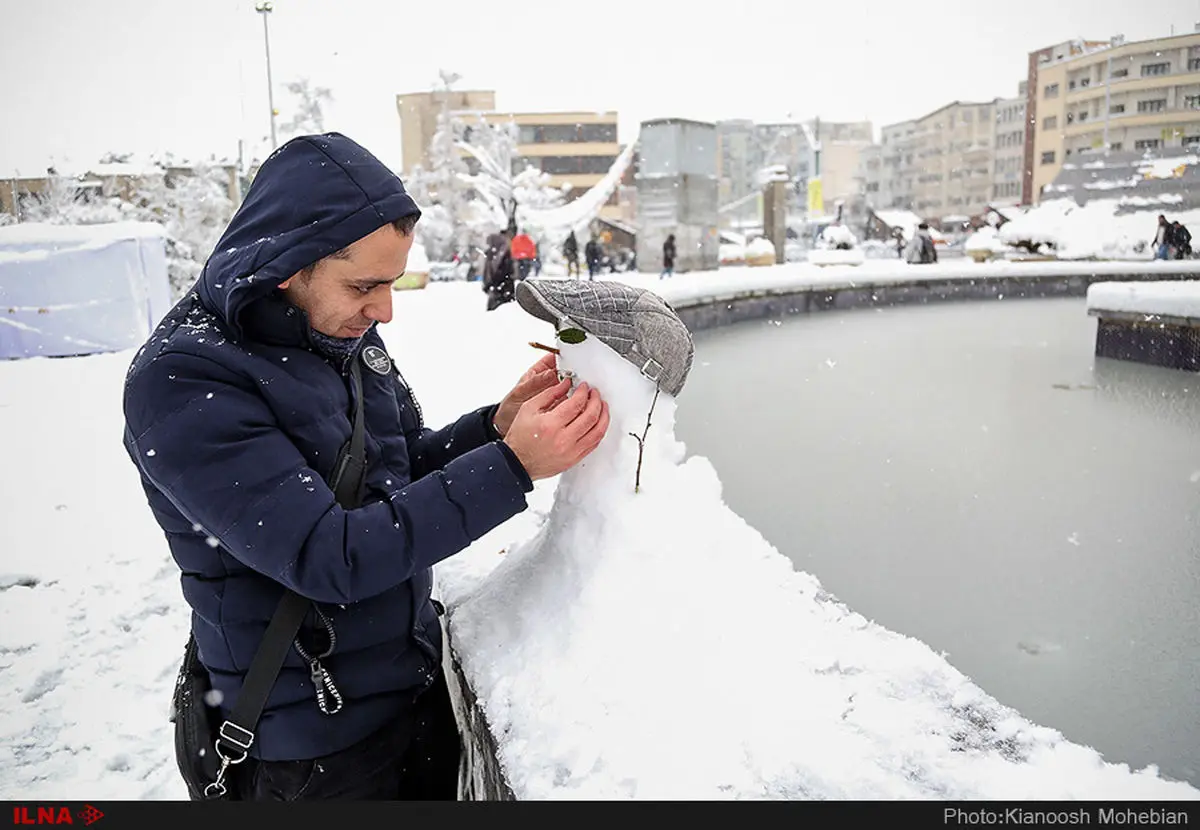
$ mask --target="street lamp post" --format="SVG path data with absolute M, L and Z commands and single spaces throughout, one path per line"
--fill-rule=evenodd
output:
M 268 23 L 268 17 L 273 9 L 273 4 L 267 0 L 256 4 L 256 11 L 262 15 L 264 31 L 264 39 L 268 88 L 268 97 L 270 112 L 271 145 L 273 150 L 277 148 L 276 117 L 276 112 L 273 99 L 273 88 Z

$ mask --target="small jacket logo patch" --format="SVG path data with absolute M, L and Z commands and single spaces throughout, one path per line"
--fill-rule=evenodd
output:
M 391 369 L 391 363 L 390 359 L 383 349 L 375 346 L 367 346 L 362 353 L 362 359 L 366 366 L 373 371 L 381 375 L 387 375 Z

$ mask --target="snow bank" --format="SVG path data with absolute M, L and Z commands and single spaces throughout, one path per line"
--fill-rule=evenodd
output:
M 997 254 L 1013 250 L 1010 246 L 1001 241 L 995 227 L 986 226 L 979 229 L 964 241 L 964 250 L 968 252 L 981 251 Z
M 141 344 L 171 305 L 163 227 L 153 223 L 121 223 L 80 226 L 28 224 L 0 227 L 0 358 L 68 356 L 122 350 Z
M 1088 287 L 1087 298 L 1087 312 L 1110 311 L 1184 318 L 1189 318 L 1200 321 L 1200 280 L 1176 282 L 1114 282 L 1096 283 Z
M 1090 258 L 1120 260 L 1149 260 L 1153 258 L 1152 242 L 1156 231 L 1158 214 L 1164 213 L 1173 221 L 1177 220 L 1190 228 L 1200 227 L 1200 209 L 1173 212 L 1166 201 L 1154 201 L 1143 197 L 1135 199 L 1093 199 L 1081 206 L 1072 199 L 1060 198 L 1046 201 L 1002 226 L 997 234 L 1003 243 L 1014 246 L 1022 242 L 1049 246 L 1059 259 L 1077 260 Z M 1129 212 L 1117 213 L 1120 208 Z

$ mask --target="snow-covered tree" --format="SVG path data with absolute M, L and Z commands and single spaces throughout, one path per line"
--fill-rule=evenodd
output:
M 223 169 L 204 163 L 189 166 L 189 173 L 143 178 L 134 199 L 134 218 L 162 223 L 166 229 L 168 269 L 173 293 L 178 297 L 191 288 L 233 214 L 235 207 L 228 194 L 228 175 Z
M 407 176 L 407 187 L 422 209 L 423 215 L 417 226 L 417 241 L 423 245 L 430 260 L 447 261 L 457 255 L 468 256 L 474 247 L 482 247 L 488 233 L 496 230 L 487 211 L 477 202 L 469 180 L 469 168 L 458 146 L 464 125 L 450 112 L 450 94 L 458 76 L 444 70 L 440 73 L 440 98 L 435 131 L 428 151 L 429 167 L 417 166 Z
M 333 102 L 332 90 L 325 87 L 314 86 L 307 77 L 286 83 L 285 88 L 292 98 L 287 119 L 278 124 L 281 140 L 285 141 L 298 135 L 313 134 L 325 132 L 325 106 Z
M 478 197 L 483 200 L 493 214 L 497 223 L 504 226 L 516 225 L 539 235 L 547 229 L 539 227 L 538 214 L 560 206 L 566 201 L 564 191 L 551 185 L 551 176 L 521 159 L 518 153 L 519 131 L 514 121 L 490 124 L 481 117 L 478 122 L 464 129 L 458 146 L 476 161 L 479 170 L 468 179 Z
M 119 205 L 102 193 L 85 189 L 79 179 L 50 172 L 47 177 L 46 185 L 41 192 L 35 194 L 21 210 L 21 221 L 55 224 L 92 224 L 119 221 L 124 217 Z

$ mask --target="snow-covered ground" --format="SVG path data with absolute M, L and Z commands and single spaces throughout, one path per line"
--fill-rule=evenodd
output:
M 1195 788 L 1115 765 L 1002 707 L 922 643 L 884 630 L 843 607 L 723 504 L 718 476 L 705 459 L 689 455 L 673 436 L 673 413 L 688 397 L 658 399 L 647 440 L 640 493 L 632 492 L 637 434 L 645 428 L 648 387 L 592 341 L 565 351 L 563 361 L 609 396 L 615 420 L 603 445 L 584 467 L 535 488 L 529 509 L 437 568 L 438 589 L 451 608 L 450 627 L 472 683 L 497 731 L 510 780 L 521 798 L 991 798 L 1200 799 Z M 132 352 L 73 359 L 34 359 L 0 364 L 0 432 L 6 436 L 6 476 L 0 477 L 0 692 L 7 708 L 0 729 L 0 799 L 185 799 L 176 771 L 167 712 L 188 621 L 177 574 L 121 443 L 121 387 Z M 550 327 L 510 304 L 488 314 L 478 283 L 453 282 L 396 294 L 396 317 L 382 332 L 433 424 L 501 396 L 540 355 L 527 341 L 551 339 Z M 673 296 L 692 297 L 734 275 L 631 277 Z M 786 284 L 788 267 L 737 270 L 742 282 Z
M 1097 283 L 1090 286 L 1086 297 L 1088 312 L 1110 311 L 1152 315 L 1159 315 L 1200 320 L 1200 281 L 1183 281 L 1143 282 L 1115 282 Z

